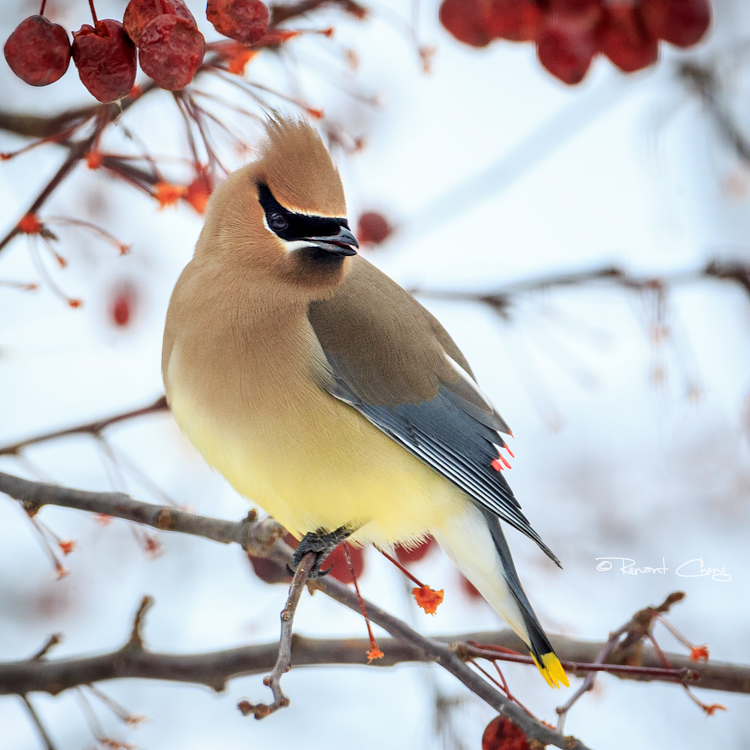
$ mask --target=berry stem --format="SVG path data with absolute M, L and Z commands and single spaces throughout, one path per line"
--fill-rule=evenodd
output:
M 42 0 L 41 5 L 40 12 L 39 10 L 39 15 L 42 16 L 44 15 L 45 8 L 46 6 L 47 0 Z
M 383 654 L 379 649 L 373 633 L 367 612 L 366 606 L 360 592 L 351 557 L 348 543 L 345 540 L 342 544 L 347 563 L 353 582 L 360 609 L 366 624 L 371 649 L 368 655 L 368 663 L 377 658 L 382 658 Z
M 95 27 L 98 24 L 98 20 L 95 9 L 94 4 L 94 0 L 89 0 L 89 4 L 92 16 L 94 23 Z

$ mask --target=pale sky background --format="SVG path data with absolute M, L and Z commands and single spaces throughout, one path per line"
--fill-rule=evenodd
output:
M 750 260 L 750 172 L 720 140 L 710 117 L 674 74 L 682 59 L 720 60 L 725 94 L 739 125 L 750 129 L 748 66 L 738 48 L 750 32 L 750 12 L 740 0 L 717 0 L 715 26 L 707 42 L 686 54 L 664 49 L 658 67 L 627 78 L 599 59 L 582 85 L 569 89 L 543 72 L 530 46 L 497 43 L 479 52 L 459 44 L 437 25 L 435 3 L 422 0 L 421 42 L 437 47 L 431 75 L 422 74 L 414 46 L 402 30 L 412 4 L 377 1 L 373 19 L 364 25 L 328 12 L 308 25 L 336 24 L 336 37 L 298 39 L 289 48 L 305 72 L 291 74 L 309 102 L 368 145 L 359 155 L 338 154 L 352 218 L 374 207 L 402 225 L 391 243 L 367 256 L 406 287 L 485 292 L 522 279 L 617 264 L 638 275 L 690 271 L 714 257 Z M 750 309 L 747 295 L 732 284 L 704 281 L 681 285 L 666 297 L 665 322 L 673 335 L 659 348 L 651 342 L 657 299 L 603 283 L 518 296 L 505 322 L 480 305 L 423 300 L 457 339 L 486 390 L 514 431 L 511 483 L 533 525 L 564 563 L 560 572 L 527 541 L 509 536 L 521 578 L 543 624 L 550 631 L 601 640 L 638 610 L 679 589 L 689 594 L 670 621 L 718 660 L 750 663 L 748 522 L 750 514 Z M 159 364 L 163 320 L 172 286 L 189 257 L 202 221 L 189 206 L 158 211 L 153 200 L 80 167 L 41 215 L 93 218 L 134 248 L 127 257 L 76 229 L 60 230 L 67 270 L 48 269 L 66 292 L 85 301 L 73 311 L 46 289 L 34 294 L 0 288 L 0 444 L 146 404 L 162 393 Z M 164 555 L 149 558 L 125 522 L 103 527 L 82 513 L 46 507 L 40 518 L 61 537 L 76 539 L 79 548 L 65 560 L 71 575 L 59 582 L 17 503 L 0 497 L 0 661 L 26 658 L 54 631 L 65 635 L 51 656 L 97 653 L 123 644 L 141 595 L 156 597 L 144 634 L 152 649 L 191 652 L 275 639 L 286 588 L 259 583 L 238 550 L 191 538 L 161 535 Z M 435 748 L 433 690 L 465 699 L 452 718 L 464 748 L 476 748 L 493 712 L 437 667 L 296 669 L 284 679 L 292 707 L 259 723 L 238 714 L 236 701 L 269 699 L 259 676 L 234 680 L 219 697 L 203 688 L 132 680 L 103 684 L 103 690 L 148 721 L 135 729 L 123 727 L 98 704 L 96 713 L 111 736 L 149 750 L 280 748 Z M 565 727 L 593 748 L 670 747 L 748 747 L 747 697 L 697 690 L 702 700 L 729 708 L 708 719 L 676 686 L 635 684 L 604 675 L 571 712 Z M 106 436 L 170 497 L 202 514 L 240 519 L 248 504 L 202 462 L 165 413 L 113 428 Z M 398 572 L 373 553 L 360 584 L 364 594 L 425 632 L 447 634 L 500 626 L 499 618 L 485 605 L 464 599 L 448 560 L 435 552 L 414 570 L 447 595 L 436 618 L 425 617 L 409 600 Z M 119 477 L 92 439 L 81 436 L 28 450 L 29 465 L 4 457 L 0 469 L 89 489 L 125 489 L 141 500 L 163 501 L 148 485 Z M 61 161 L 61 153 L 48 146 L 0 166 L 0 224 L 11 227 Z M 34 90 L 15 80 L 3 62 L 0 66 L 0 106 L 44 113 L 90 101 L 72 68 L 56 86 Z M 129 112 L 124 122 L 158 154 L 186 154 L 177 115 L 167 94 L 158 94 Z M 60 750 L 91 747 L 92 737 L 73 691 L 58 697 L 31 696 Z M 307 636 L 365 635 L 362 619 L 323 597 L 304 597 L 295 628 Z M 550 691 L 533 669 L 509 666 L 503 671 L 522 701 L 548 722 L 568 694 Z M 17 697 L 0 698 L 0 750 L 41 747 Z M 114 286 L 134 282 L 140 298 L 133 325 L 121 331 L 109 325 L 107 307 Z M 27 241 L 20 237 L 0 256 L 0 279 L 36 280 Z M 268 54 L 248 66 L 247 78 L 286 90 L 290 73 Z M 633 576 L 595 570 L 597 557 L 631 557 L 640 566 L 667 565 L 667 573 Z M 728 582 L 677 576 L 678 565 L 697 558 L 732 575 Z M 8 0 L 2 38 L 28 13 L 21 0 Z M 88 20 L 83 2 L 69 5 L 60 21 L 70 29 Z M 381 99 L 375 110 L 344 94 L 339 85 Z M 356 49 L 361 65 L 355 75 L 344 66 L 344 48 Z M 99 16 L 121 14 L 125 2 L 101 2 Z M 663 648 L 680 650 L 672 636 L 656 628 Z M 22 141 L 1 134 L 0 150 L 12 150 Z M 126 148 L 120 134 L 110 133 L 112 151 Z

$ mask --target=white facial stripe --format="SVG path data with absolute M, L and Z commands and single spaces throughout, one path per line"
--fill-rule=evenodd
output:
M 286 253 L 290 253 L 310 246 L 310 242 L 298 241 L 287 241 L 280 238 L 278 236 L 268 225 L 266 217 L 264 212 L 263 217 L 263 222 L 264 226 L 269 233 L 272 234 L 275 239 L 282 243 L 283 246 Z
M 287 253 L 290 253 L 307 247 L 311 247 L 311 242 L 299 241 L 301 240 L 291 241 L 281 240 Z

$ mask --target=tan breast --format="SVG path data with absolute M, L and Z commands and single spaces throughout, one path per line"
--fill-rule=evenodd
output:
M 217 469 L 239 492 L 253 500 L 297 536 L 320 529 L 333 529 L 343 525 L 363 526 L 357 538 L 382 544 L 417 538 L 457 509 L 450 501 L 459 491 L 379 430 L 357 412 L 319 387 L 314 376 L 318 345 L 303 311 L 279 312 L 264 320 L 261 315 L 237 325 L 238 311 L 226 311 L 220 315 L 184 317 L 173 336 L 164 367 L 167 396 L 177 423 L 211 466 Z

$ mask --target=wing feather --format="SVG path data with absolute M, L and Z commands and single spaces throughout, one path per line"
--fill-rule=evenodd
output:
M 501 434 L 511 430 L 476 384 L 463 356 L 439 323 L 401 288 L 359 257 L 342 290 L 330 299 L 313 303 L 308 316 L 327 364 L 320 378 L 321 385 L 333 396 L 350 405 L 407 450 L 468 494 L 478 505 L 533 539 L 554 562 L 560 563 L 531 526 L 502 473 L 492 467 L 504 442 Z

